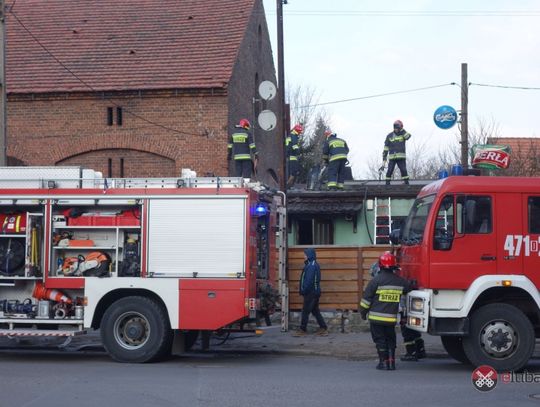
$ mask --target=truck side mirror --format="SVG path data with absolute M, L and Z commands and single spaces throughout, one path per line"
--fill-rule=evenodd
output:
M 390 233 L 390 237 L 389 238 L 391 243 L 395 245 L 401 244 L 400 243 L 402 235 L 401 233 L 401 229 L 395 229 Z

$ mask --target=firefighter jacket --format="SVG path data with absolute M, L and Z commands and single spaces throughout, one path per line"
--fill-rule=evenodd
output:
M 403 129 L 397 133 L 393 132 L 387 135 L 383 152 L 383 161 L 386 161 L 387 157 L 391 160 L 406 159 L 406 147 L 405 143 L 412 135 Z
M 298 160 L 299 150 L 299 146 L 298 142 L 299 140 L 298 133 L 294 131 L 293 130 L 285 140 L 286 153 L 287 157 L 290 161 L 293 161 Z
M 331 162 L 337 160 L 347 160 L 347 156 L 349 149 L 346 142 L 334 135 L 329 136 L 325 142 L 323 148 L 323 160 L 326 162 Z
M 395 325 L 397 322 L 397 315 L 399 311 L 400 301 L 403 295 L 409 291 L 409 285 L 407 281 L 395 274 L 389 269 L 381 269 L 381 272 L 372 279 L 366 288 L 362 299 L 360 303 L 361 313 L 364 314 L 369 311 L 368 318 L 371 323 L 386 325 Z
M 257 156 L 257 152 L 253 137 L 251 133 L 243 128 L 239 127 L 236 132 L 232 134 L 229 138 L 228 149 L 228 159 L 232 158 L 235 160 L 251 160 L 252 155 Z
M 300 277 L 299 294 L 305 296 L 312 294 L 319 295 L 321 294 L 320 282 L 321 276 L 320 267 L 316 260 L 316 253 L 314 248 L 308 248 L 303 251 L 307 255 L 307 260 L 305 261 L 305 265 Z

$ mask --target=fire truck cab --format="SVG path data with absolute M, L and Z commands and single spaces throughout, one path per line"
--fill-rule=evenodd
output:
M 444 347 L 452 357 L 459 361 L 476 365 L 489 365 L 498 370 L 516 370 L 524 367 L 534 352 L 536 338 L 540 337 L 540 185 L 537 179 L 529 178 L 452 176 L 425 186 L 418 196 L 399 235 L 400 246 L 398 259 L 404 276 L 416 288 L 408 294 L 406 310 L 408 328 L 441 336 Z
M 240 178 L 104 179 L 95 171 L 64 167 L 44 168 L 0 168 L 0 336 L 81 336 L 91 329 L 99 329 L 104 346 L 115 360 L 123 362 L 146 362 L 158 359 L 176 349 L 192 347 L 200 331 L 209 332 L 267 315 L 279 298 L 273 286 L 276 281 L 276 235 L 283 231 L 277 223 L 285 217 L 279 193 L 258 184 L 247 184 Z

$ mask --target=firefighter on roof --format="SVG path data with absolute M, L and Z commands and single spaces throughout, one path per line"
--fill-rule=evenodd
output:
M 236 130 L 229 138 L 227 160 L 233 159 L 235 164 L 234 174 L 236 177 L 251 178 L 252 172 L 257 167 L 258 155 L 254 141 L 250 129 L 250 122 L 246 119 L 241 119 L 238 125 L 235 126 Z
M 296 124 L 292 129 L 289 135 L 285 140 L 286 153 L 288 165 L 288 173 L 287 188 L 291 188 L 294 186 L 296 178 L 300 172 L 300 165 L 298 160 L 299 150 L 299 136 L 302 135 L 304 130 L 302 124 Z
M 401 120 L 396 120 L 393 125 L 394 129 L 391 133 L 386 136 L 385 144 L 383 152 L 383 164 L 379 170 L 383 172 L 387 159 L 389 159 L 388 167 L 385 179 L 386 181 L 386 185 L 389 185 L 396 165 L 398 166 L 401 174 L 401 177 L 405 184 L 409 184 L 409 178 L 406 166 L 406 141 L 410 139 L 411 135 L 410 133 L 403 129 L 403 124 Z
M 376 368 L 380 370 L 395 370 L 395 358 L 396 338 L 395 327 L 399 310 L 399 306 L 402 295 L 408 291 L 408 284 L 406 280 L 393 273 L 398 268 L 395 256 L 389 252 L 385 252 L 379 258 L 380 273 L 371 280 L 367 286 L 360 304 L 360 311 L 362 319 L 369 319 L 371 334 L 377 350 L 379 358 L 379 362 Z
M 326 130 L 324 134 L 326 138 L 323 148 L 323 164 L 328 166 L 328 179 L 327 186 L 329 190 L 342 189 L 344 188 L 345 167 L 347 162 L 347 155 L 349 151 L 347 144 L 343 139 L 337 138 L 337 135 L 330 130 Z

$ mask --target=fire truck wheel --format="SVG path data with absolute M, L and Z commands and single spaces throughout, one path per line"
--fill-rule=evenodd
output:
M 524 313 L 516 307 L 508 304 L 488 304 L 475 311 L 471 317 L 470 332 L 469 336 L 463 338 L 463 347 L 466 355 L 474 366 L 489 365 L 496 370 L 511 371 L 522 369 L 531 357 L 534 351 L 535 343 L 535 335 L 533 326 Z
M 462 337 L 458 336 L 441 336 L 442 345 L 446 351 L 449 355 L 451 357 L 457 361 L 464 364 L 469 364 L 471 363 L 464 351 Z
M 100 324 L 101 337 L 105 348 L 112 358 L 118 362 L 137 363 L 151 362 L 161 358 L 171 350 L 172 332 L 165 310 L 154 301 L 146 297 L 133 296 L 123 298 L 112 304 L 106 311 Z

